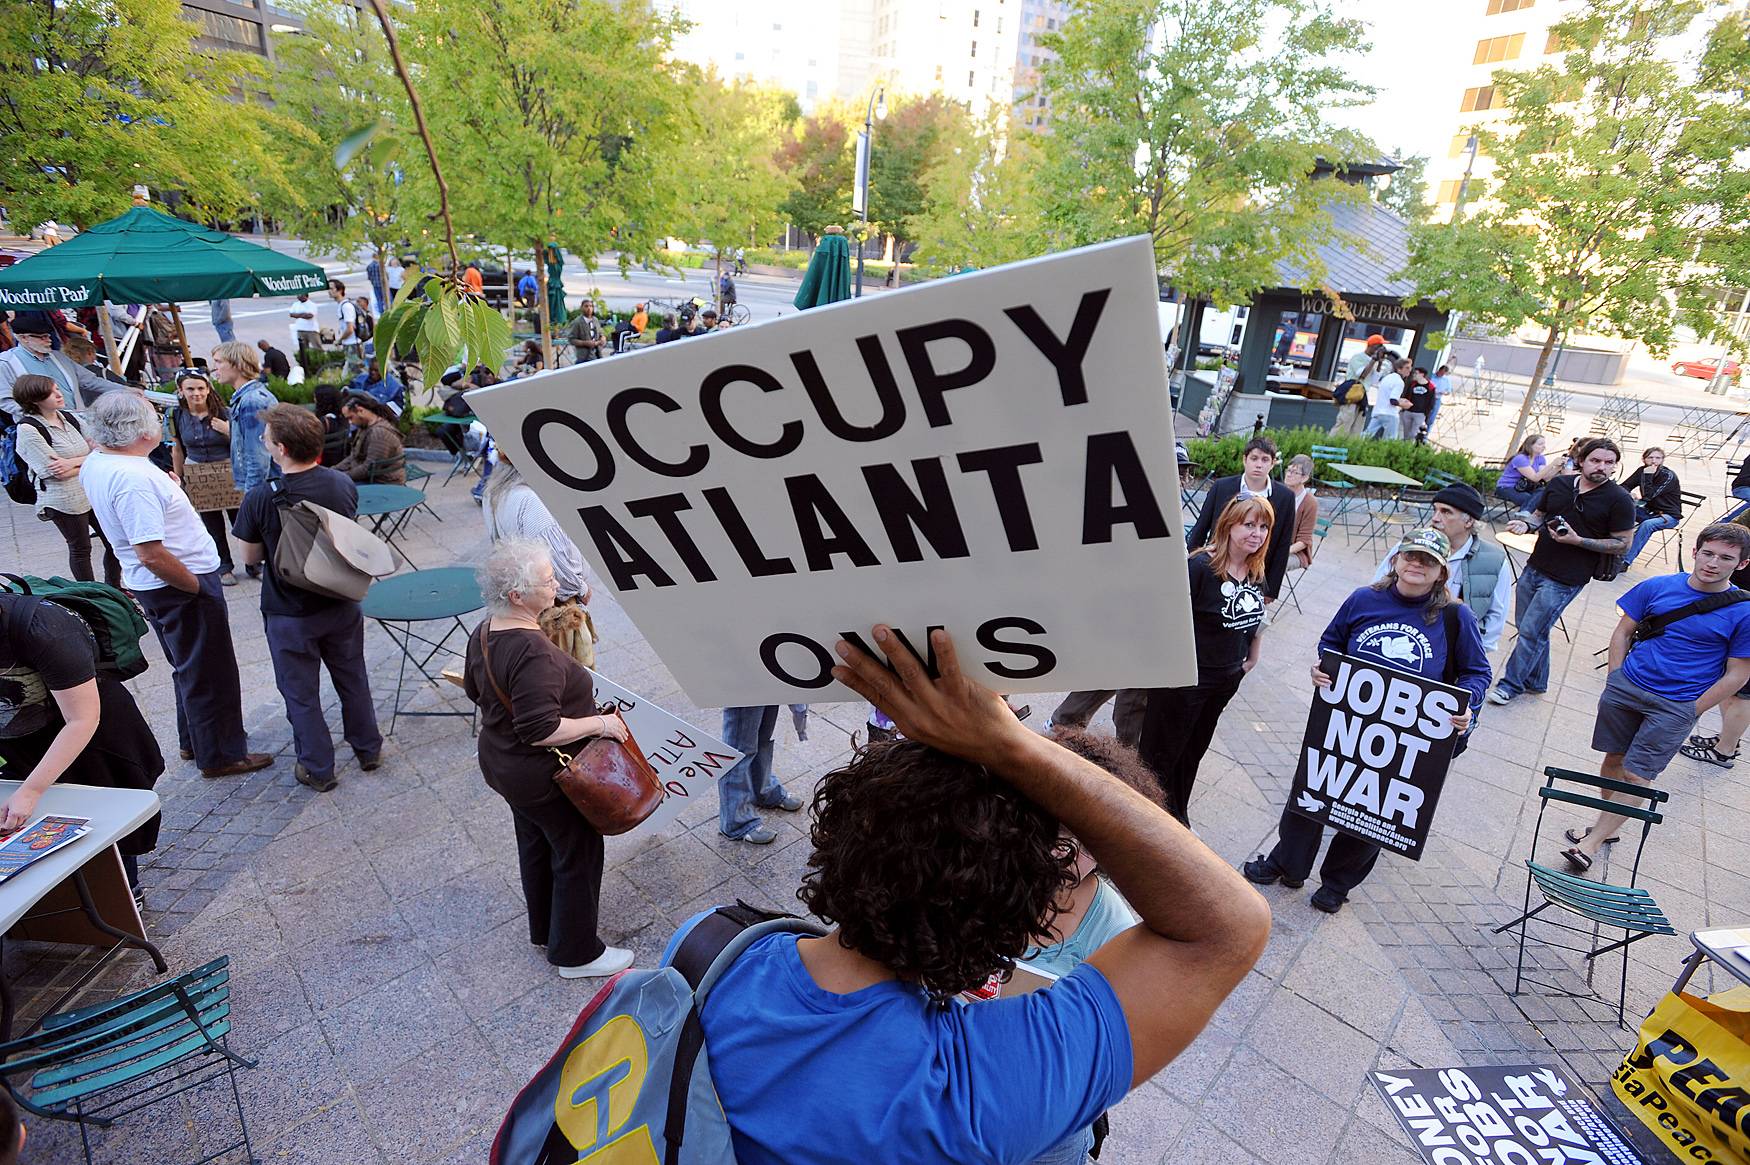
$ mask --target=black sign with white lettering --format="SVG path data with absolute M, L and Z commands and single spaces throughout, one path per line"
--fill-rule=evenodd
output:
M 1566 1163 L 1593 1165 L 1644 1165 L 1645 1158 L 1558 1068 L 1530 1065 L 1372 1071 L 1370 1078 L 1428 1165 L 1480 1165 L 1485 1162 Z
M 1348 655 L 1326 652 L 1320 667 L 1334 682 L 1316 689 L 1288 805 L 1293 811 L 1412 859 L 1420 859 L 1457 738 L 1450 720 L 1467 709 L 1469 692 Z

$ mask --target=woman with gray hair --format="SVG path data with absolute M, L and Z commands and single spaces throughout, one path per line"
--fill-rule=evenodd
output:
M 564 795 L 553 778 L 562 764 L 555 753 L 599 735 L 623 741 L 628 734 L 621 719 L 597 714 L 590 672 L 553 644 L 541 630 L 540 616 L 553 605 L 557 587 L 550 552 L 542 542 L 511 538 L 495 544 L 477 575 L 490 614 L 468 639 L 463 689 L 482 711 L 477 753 L 486 783 L 506 800 L 512 810 L 531 941 L 545 950 L 563 978 L 609 976 L 632 965 L 632 952 L 606 946 L 596 934 L 604 859 L 603 840 Z

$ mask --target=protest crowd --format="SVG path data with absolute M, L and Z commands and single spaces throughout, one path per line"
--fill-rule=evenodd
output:
M 721 837 L 754 848 L 776 840 L 769 815 L 805 813 L 810 847 L 793 920 L 722 902 L 674 931 L 666 962 L 696 1006 L 681 1042 L 704 1047 L 733 1159 L 747 1165 L 820 1161 L 1082 1162 L 1108 1137 L 1146 1136 L 1105 1115 L 1189 1048 L 1265 952 L 1273 917 L 1258 887 L 1304 888 L 1315 911 L 1338 914 L 1380 862 L 1409 860 L 1440 839 L 1433 812 L 1442 774 L 1490 710 L 1548 690 L 1551 633 L 1586 585 L 1624 570 L 1682 516 L 1677 479 L 1656 447 L 1620 485 L 1623 453 L 1609 438 L 1581 440 L 1561 464 L 1527 436 L 1492 491 L 1445 483 L 1385 546 L 1372 581 L 1338 599 L 1309 660 L 1272 643 L 1291 586 L 1315 576 L 1330 514 L 1312 457 L 1284 458 L 1265 432 L 1245 443 L 1240 469 L 1183 498 L 1183 583 L 1145 582 L 1184 597 L 1189 640 L 1177 643 L 1185 684 L 1072 691 L 1035 731 L 981 659 L 995 648 L 986 634 L 843 627 L 817 686 L 835 683 L 869 704 L 874 731 L 810 790 L 782 779 L 783 702 L 722 707 L 716 738 L 736 758 L 713 776 Z M 231 781 L 282 763 L 250 740 L 232 626 L 259 614 L 292 743 L 285 777 L 321 795 L 394 763 L 385 753 L 383 673 L 367 659 L 367 600 L 321 581 L 320 555 L 393 549 L 399 518 L 374 523 L 361 502 L 428 477 L 406 434 L 411 377 L 370 350 L 371 302 L 330 281 L 327 342 L 314 304 L 292 313 L 292 351 L 227 339 L 165 384 L 170 407 L 76 355 L 87 330 L 58 312 L 14 312 L 0 362 L 9 443 L 35 514 L 65 540 L 66 560 L 16 565 L 35 585 L 0 590 L 0 776 L 19 782 L 0 807 L 0 830 L 23 828 L 56 783 L 151 790 L 168 766 L 106 631 L 136 610 L 173 674 L 178 756 L 210 781 Z M 432 378 L 431 396 L 458 425 L 439 434 L 443 459 L 478 472 L 479 529 L 446 541 L 488 545 L 475 568 L 482 607 L 449 678 L 477 718 L 477 768 L 512 820 L 527 936 L 560 979 L 611 979 L 636 957 L 602 938 L 604 847 L 640 795 L 648 818 L 663 782 L 609 690 L 615 662 L 596 658 L 594 568 L 624 597 L 663 591 L 653 553 L 625 537 L 618 566 L 580 548 L 539 486 L 555 476 L 545 450 L 499 447 L 470 408 L 499 394 L 608 373 L 622 344 L 588 299 L 559 333 L 578 371 L 540 379 L 543 346 L 531 340 L 502 368 L 467 362 Z M 1634 807 L 1679 754 L 1722 768 L 1736 762 L 1750 706 L 1750 527 L 1716 521 L 1693 535 L 1690 570 L 1650 575 L 1623 593 L 1591 736 L 1610 804 Z M 1304 687 L 1309 736 L 1272 845 L 1235 868 L 1192 831 L 1199 772 L 1244 684 Z M 1425 442 L 1441 408 L 1440 380 L 1373 337 L 1344 370 L 1338 432 Z M 511 1107 L 501 1142 L 520 1163 L 555 1136 L 590 1145 L 553 1112 L 563 1055 Z M 327 343 L 339 348 L 349 381 L 305 406 L 278 401 L 265 379 Z M 1630 819 L 1606 808 L 1566 828 L 1565 870 L 1584 877 Z M 831 556 L 857 553 L 855 522 L 795 493 Z M 137 860 L 156 846 L 158 816 L 119 840 L 135 903 L 149 905 Z M 709 308 L 659 320 L 658 346 L 728 328 Z M 1119 531 L 1148 525 L 1123 457 L 1112 457 L 1124 501 L 1107 500 Z M 677 503 L 644 503 L 696 580 L 713 564 L 687 559 Z M 1028 333 L 1072 404 L 1071 340 Z M 689 1108 L 689 1136 L 710 1136 L 711 1120 L 678 1073 L 671 1095 L 636 1102 Z M 1512 507 L 1498 529 L 1536 539 L 1522 567 L 1513 567 L 1486 516 L 1496 498 Z M 930 425 L 946 424 L 969 373 L 921 394 Z M 769 543 L 736 550 L 774 575 L 807 576 Z M 371 274 L 378 313 L 417 265 Z M 1020 480 L 1017 461 L 983 466 L 993 493 Z M 652 1006 L 615 993 L 593 1023 Z M 919 383 L 932 370 L 922 342 L 906 356 Z M 702 490 L 712 514 L 734 513 L 725 491 Z M 1113 699 L 1115 735 L 1088 727 Z M 1722 731 L 1701 735 L 1698 718 L 1718 707 Z M 526 274 L 515 293 L 532 305 L 537 283 Z M 1028 535 L 1002 511 L 1011 547 Z

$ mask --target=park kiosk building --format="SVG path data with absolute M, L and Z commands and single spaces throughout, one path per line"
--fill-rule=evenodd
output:
M 1335 421 L 1337 404 L 1330 397 L 1349 357 L 1364 348 L 1368 335 L 1381 334 L 1390 347 L 1423 366 L 1434 353 L 1428 337 L 1445 330 L 1449 315 L 1427 300 L 1414 299 L 1415 287 L 1402 276 L 1409 260 L 1409 224 L 1372 198 L 1356 199 L 1347 193 L 1327 200 L 1328 234 L 1315 249 L 1316 262 L 1305 266 L 1289 259 L 1276 264 L 1278 284 L 1252 297 L 1232 376 L 1188 381 L 1178 411 L 1196 420 L 1228 381 L 1232 391 L 1215 423 L 1217 432 L 1251 427 L 1259 416 L 1273 429 L 1307 425 L 1326 429 Z M 1321 162 L 1318 171 L 1327 180 L 1355 184 L 1400 170 L 1398 163 L 1382 157 L 1372 162 L 1348 165 L 1340 170 Z M 1194 318 L 1188 334 L 1197 335 L 1201 323 Z

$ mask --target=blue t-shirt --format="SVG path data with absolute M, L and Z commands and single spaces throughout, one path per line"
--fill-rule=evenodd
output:
M 1750 658 L 1750 603 L 1742 602 L 1674 622 L 1658 637 L 1632 646 L 1623 665 L 1625 677 L 1642 689 L 1683 703 L 1695 700 L 1723 676 L 1729 658 Z M 1688 574 L 1673 574 L 1646 579 L 1629 590 L 1618 601 L 1619 610 L 1638 622 L 1650 616 L 1663 614 L 1701 599 L 1707 594 L 1690 587 Z
M 738 1165 L 843 1165 L 848 1161 L 887 1165 L 1024 1164 L 1088 1124 L 1126 1095 L 1134 1069 L 1129 1031 L 1112 986 L 1094 966 L 1084 964 L 1050 988 L 1007 999 L 938 1007 L 916 986 L 889 980 L 843 996 L 819 988 L 801 961 L 795 933 L 770 935 L 756 942 L 725 972 L 707 998 L 701 1016 L 708 1060 L 731 1129 Z

